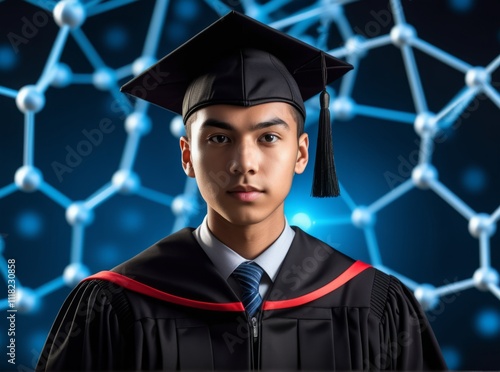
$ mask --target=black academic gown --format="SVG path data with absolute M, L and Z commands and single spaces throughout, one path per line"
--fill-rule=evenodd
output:
M 289 251 L 255 319 L 249 319 L 237 295 L 219 273 L 192 235 L 193 229 L 186 228 L 162 240 L 125 263 L 82 282 L 74 289 L 59 312 L 38 362 L 37 370 L 75 370 L 228 369 L 330 370 L 385 369 L 407 370 L 446 369 L 439 347 L 425 316 L 410 291 L 395 278 L 348 257 L 295 227 L 296 234 Z

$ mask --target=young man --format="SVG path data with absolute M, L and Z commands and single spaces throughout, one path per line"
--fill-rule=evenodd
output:
M 98 273 L 79 284 L 63 305 L 40 357 L 37 370 L 174 369 L 315 369 L 345 370 L 360 369 L 414 370 L 446 368 L 437 343 L 423 312 L 411 293 L 396 279 L 346 256 L 297 228 L 289 226 L 284 214 L 284 201 L 291 187 L 293 176 L 303 172 L 308 162 L 309 137 L 304 131 L 305 108 L 303 101 L 324 90 L 326 85 L 349 70 L 350 66 L 309 46 L 240 14 L 231 12 L 123 87 L 124 91 L 183 115 L 187 135 L 180 140 L 182 165 L 187 175 L 195 178 L 207 206 L 207 216 L 197 229 L 187 228 L 165 238 L 130 260 L 109 271 Z M 336 195 L 337 190 L 331 150 L 327 94 L 321 94 L 321 122 L 313 193 L 321 196 Z M 163 79 L 151 85 L 152 74 Z

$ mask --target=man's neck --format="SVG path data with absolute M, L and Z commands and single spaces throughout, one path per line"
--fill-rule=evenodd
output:
M 283 231 L 285 224 L 285 218 L 283 213 L 276 213 L 268 218 L 264 221 L 258 223 L 246 225 L 239 225 L 231 223 L 218 214 L 213 211 L 207 215 L 208 227 L 217 239 L 243 257 L 250 260 L 254 259 L 277 240 Z

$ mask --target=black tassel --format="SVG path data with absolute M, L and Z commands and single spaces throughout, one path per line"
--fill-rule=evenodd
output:
M 333 152 L 333 145 L 331 125 L 330 114 L 329 109 L 330 97 L 326 89 L 326 69 L 324 57 L 322 53 L 322 64 L 324 88 L 320 95 L 320 116 L 316 149 L 316 154 L 312 193 L 312 197 L 336 197 L 340 195 L 340 190 L 335 168 Z

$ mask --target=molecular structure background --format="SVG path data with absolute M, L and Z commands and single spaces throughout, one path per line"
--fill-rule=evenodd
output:
M 119 92 L 119 86 L 228 11 L 234 8 L 350 62 L 356 68 L 330 89 L 337 166 L 342 184 L 341 197 L 335 200 L 310 200 L 309 195 L 311 172 L 297 179 L 287 203 L 288 220 L 350 255 L 364 260 L 400 278 L 414 293 L 426 311 L 451 368 L 480 369 L 498 368 L 500 335 L 500 302 L 498 241 L 495 234 L 500 214 L 498 194 L 499 176 L 500 33 L 495 2 L 453 1 L 353 1 L 345 0 L 289 1 L 160 0 L 144 2 L 130 0 L 0 1 L 2 38 L 0 42 L 0 106 L 2 110 L 0 193 L 0 271 L 7 284 L 13 275 L 6 267 L 15 259 L 16 300 L 0 294 L 0 311 L 17 310 L 17 364 L 32 369 L 58 309 L 71 288 L 89 274 L 115 266 L 167 234 L 188 225 L 198 225 L 205 211 L 194 180 L 185 178 L 180 166 L 177 139 L 183 132 L 182 119 L 139 100 L 131 102 Z M 318 99 L 307 101 L 308 114 L 307 129 L 315 139 Z M 7 331 L 0 335 L 1 344 L 8 345 Z M 1 360 L 5 368 L 17 368 Z

